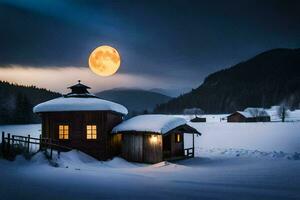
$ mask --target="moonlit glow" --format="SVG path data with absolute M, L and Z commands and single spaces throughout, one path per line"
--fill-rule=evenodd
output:
M 91 54 L 89 58 L 89 66 L 92 71 L 98 75 L 103 76 L 110 76 L 116 73 L 119 68 L 120 64 L 120 56 L 116 49 L 113 48 L 109 46 L 101 46 L 97 48 L 91 53 Z
M 87 67 L 78 67 L 70 66 L 66 67 L 52 66 L 46 67 L 44 66 L 36 67 L 20 65 L 9 65 L 2 68 L 0 66 L 0 80 L 6 81 L 23 85 L 34 85 L 38 87 L 45 88 L 54 91 L 66 93 L 70 90 L 63 86 L 74 84 L 74 81 L 79 80 L 83 80 L 85 84 L 90 86 L 93 89 L 89 90 L 94 93 L 104 90 L 120 87 L 120 82 L 126 87 L 133 88 L 137 88 L 141 87 L 147 89 L 162 87 L 171 88 L 174 84 L 178 83 L 178 79 L 168 79 L 168 82 L 166 84 L 166 77 L 162 78 L 159 76 L 144 75 L 140 74 L 120 73 L 116 73 L 115 75 L 104 78 L 100 78 Z

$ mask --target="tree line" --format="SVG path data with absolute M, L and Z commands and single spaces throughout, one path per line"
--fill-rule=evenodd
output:
M 270 106 L 283 104 L 290 109 L 298 109 L 300 105 L 300 49 L 275 49 L 263 53 L 245 62 L 240 63 L 230 68 L 218 71 L 210 75 L 205 79 L 203 84 L 190 92 L 173 99 L 166 103 L 158 105 L 155 109 L 155 113 L 182 113 L 183 109 L 197 107 L 202 109 L 207 113 L 230 113 L 239 110 L 243 110 L 248 107 L 256 107 L 269 108 Z
M 40 118 L 32 112 L 33 107 L 39 103 L 61 96 L 59 93 L 52 92 L 48 90 L 42 88 L 38 88 L 34 86 L 23 86 L 3 81 L 0 81 L 0 124 L 17 124 L 40 123 Z

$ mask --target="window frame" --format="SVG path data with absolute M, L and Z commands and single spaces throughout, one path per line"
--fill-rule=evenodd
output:
M 63 141 L 64 140 L 69 140 L 70 138 L 70 125 L 65 123 L 61 123 L 59 124 L 58 125 L 58 139 Z M 61 131 L 61 129 L 62 130 L 62 134 Z M 61 128 L 62 126 L 62 129 Z
M 93 123 L 95 124 L 86 124 L 85 129 L 86 130 L 85 133 L 86 133 L 85 135 L 85 139 L 88 140 L 97 140 L 98 138 L 98 131 L 97 124 Z M 89 132 L 90 130 L 90 134 Z

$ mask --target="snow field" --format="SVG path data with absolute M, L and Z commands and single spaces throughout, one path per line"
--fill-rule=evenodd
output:
M 117 157 L 109 161 L 101 162 L 81 152 L 75 150 L 57 155 L 54 150 L 54 160 L 50 163 L 42 153 L 38 153 L 29 161 L 20 156 L 13 162 L 0 159 L 0 199 L 41 199 L 45 200 L 62 199 L 66 200 L 99 199 L 165 199 L 242 200 L 293 200 L 300 199 L 300 162 L 294 152 L 299 152 L 299 123 L 258 123 L 238 124 L 216 123 L 192 123 L 191 125 L 199 130 L 203 135 L 196 138 L 196 158 L 171 163 L 163 162 L 152 165 L 134 163 L 130 163 L 121 158 Z M 13 125 L 11 126 L 0 126 L 0 131 L 5 131 L 14 134 L 30 134 L 36 137 L 40 134 L 40 125 Z M 186 145 L 191 145 L 191 135 L 185 134 Z

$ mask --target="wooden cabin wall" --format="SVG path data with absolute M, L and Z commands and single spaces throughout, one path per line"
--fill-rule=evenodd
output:
M 120 115 L 109 112 L 89 111 L 77 111 L 75 112 L 60 112 L 44 113 L 42 114 L 43 124 L 42 129 L 43 137 L 49 137 L 59 141 L 59 144 L 83 151 L 84 152 L 91 155 L 96 158 L 101 160 L 105 160 L 113 156 L 110 150 L 111 148 L 111 136 L 110 132 L 114 126 L 121 122 L 122 118 Z M 97 140 L 86 140 L 86 125 L 90 125 L 88 124 L 93 124 L 97 125 Z M 65 124 L 69 125 L 69 140 L 59 140 L 59 133 L 58 126 L 61 124 Z
M 258 116 L 256 117 L 246 118 L 245 122 L 270 122 L 270 116 Z
M 156 142 L 153 142 L 151 138 L 153 136 L 149 134 L 144 134 L 144 147 L 143 152 L 144 158 L 144 162 L 149 163 L 155 163 L 160 162 L 163 160 L 162 141 L 162 135 L 155 135 L 157 138 Z
M 111 134 L 112 129 L 123 121 L 123 117 L 120 115 L 116 115 L 116 114 L 111 112 L 107 112 L 106 118 L 107 116 L 106 125 L 106 132 L 108 135 L 108 143 L 106 151 L 110 153 L 109 157 L 112 157 L 117 156 L 121 154 L 121 148 L 122 136 L 119 134 L 115 135 Z
M 246 118 L 242 115 L 239 113 L 235 113 L 233 114 L 229 116 L 228 115 L 227 122 L 246 122 Z
M 172 132 L 164 136 L 163 137 L 163 144 L 166 144 L 164 145 L 163 146 L 163 151 L 164 159 L 168 159 L 177 157 L 184 156 L 184 140 L 183 133 L 175 130 L 175 131 Z M 176 135 L 177 133 L 180 134 L 181 138 L 181 142 L 176 142 Z
M 122 157 L 129 161 L 138 162 L 152 163 L 156 163 L 162 161 L 162 136 L 160 135 L 155 134 L 155 135 L 157 139 L 154 143 L 151 138 L 153 134 L 147 134 L 140 132 L 136 133 L 124 133 L 122 137 Z
M 233 114 L 229 116 L 228 115 L 227 122 L 269 122 L 271 120 L 270 117 L 271 116 L 260 116 L 247 118 L 242 115 L 239 113 L 235 113 Z
M 49 119 L 48 115 L 44 114 L 41 115 L 42 119 L 42 137 L 45 138 L 50 138 L 50 133 L 49 135 L 50 131 L 49 124 Z
M 176 134 L 178 133 L 174 132 L 169 134 L 171 134 L 171 156 L 174 157 L 183 156 L 184 154 L 184 138 L 183 133 L 179 133 L 181 138 L 181 142 L 177 143 L 176 140 Z
M 138 162 L 143 162 L 143 135 L 141 134 L 129 134 L 129 133 L 123 135 L 122 144 L 122 157 L 129 161 Z
M 122 149 L 122 134 L 114 134 L 111 136 L 110 143 L 110 151 L 112 158 L 113 156 L 117 156 L 121 155 Z

